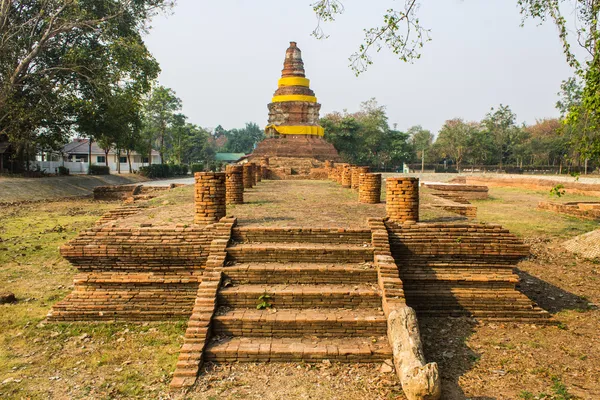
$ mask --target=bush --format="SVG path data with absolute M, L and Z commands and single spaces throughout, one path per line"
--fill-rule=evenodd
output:
M 193 163 L 195 164 L 191 164 L 191 170 L 192 174 L 196 173 L 197 172 L 204 172 L 204 164 L 200 163 Z
M 140 167 L 139 172 L 140 175 L 150 178 L 164 178 L 181 175 L 187 175 L 188 169 L 188 165 L 181 165 L 159 164 L 152 164 L 148 166 Z
M 57 171 L 58 175 L 63 176 L 69 175 L 70 173 L 69 169 L 63 166 L 59 166 L 57 169 Z
M 110 174 L 110 170 L 109 166 L 103 165 L 90 165 L 88 173 L 90 175 L 108 175 Z

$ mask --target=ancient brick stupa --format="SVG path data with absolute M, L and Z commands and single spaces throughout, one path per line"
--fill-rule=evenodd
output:
M 323 127 L 319 126 L 319 113 L 321 105 L 317 101 L 315 94 L 310 88 L 310 81 L 306 77 L 300 49 L 296 46 L 296 42 L 292 42 L 286 52 L 282 75 L 271 102 L 268 106 L 269 112 L 268 124 L 265 130 L 267 138 L 259 143 L 250 158 L 269 157 L 271 169 L 275 170 L 279 168 L 286 169 L 289 174 L 296 175 L 308 174 L 310 168 L 320 168 L 325 160 L 340 160 L 339 156 L 333 145 L 323 139 L 324 133 Z

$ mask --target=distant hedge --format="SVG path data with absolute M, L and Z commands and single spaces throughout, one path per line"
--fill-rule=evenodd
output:
M 90 175 L 108 175 L 110 174 L 110 170 L 109 166 L 103 165 L 90 165 L 88 173 Z
M 188 175 L 188 166 L 186 165 L 157 164 L 152 164 L 148 166 L 144 166 L 139 168 L 139 174 L 146 177 L 151 178 L 165 178 L 175 176 Z

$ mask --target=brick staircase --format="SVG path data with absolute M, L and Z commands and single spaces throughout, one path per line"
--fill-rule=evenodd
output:
M 326 359 L 342 362 L 375 362 L 391 358 L 391 351 L 386 336 L 386 319 L 381 309 L 381 298 L 377 285 L 377 273 L 372 264 L 371 231 L 365 230 L 293 229 L 279 228 L 233 228 L 231 244 L 226 249 L 228 263 L 223 269 L 222 283 L 217 295 L 217 309 L 212 321 L 212 338 L 204 352 L 205 360 L 218 362 L 297 361 L 317 361 Z M 264 295 L 269 307 L 258 309 L 259 297 Z
M 417 224 L 406 226 L 388 223 L 391 250 L 399 269 L 407 304 L 415 309 L 420 316 L 471 316 L 489 321 L 534 323 L 539 324 L 554 323 L 549 314 L 531 301 L 528 297 L 517 290 L 518 276 L 512 271 L 519 260 L 528 255 L 528 247 L 506 230 L 497 225 L 467 224 Z

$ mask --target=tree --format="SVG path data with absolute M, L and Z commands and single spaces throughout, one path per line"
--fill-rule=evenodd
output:
M 264 131 L 255 123 L 247 123 L 243 129 L 233 129 L 229 131 L 225 131 L 224 134 L 227 138 L 227 141 L 222 150 L 225 152 L 236 153 L 242 153 L 246 154 L 251 153 L 256 143 L 257 143 L 264 139 Z M 217 129 L 222 128 L 218 125 Z M 216 134 L 220 134 L 217 131 Z
M 515 144 L 517 144 L 521 131 L 516 125 L 516 114 L 513 113 L 509 106 L 500 105 L 497 110 L 492 107 L 482 122 L 492 139 L 496 147 L 496 155 L 500 170 L 513 154 Z
M 428 130 L 423 129 L 420 125 L 409 128 L 408 133 L 411 142 L 413 146 L 417 153 L 417 155 L 421 160 L 421 173 L 425 172 L 424 171 L 425 157 L 426 153 L 432 145 L 433 141 L 433 137 L 432 133 Z
M 390 165 L 397 166 L 403 162 L 409 160 L 412 152 L 411 146 L 408 142 L 408 134 L 390 128 L 388 122 L 385 106 L 380 106 L 374 98 L 362 103 L 359 111 L 351 114 L 346 111 L 342 113 L 334 112 L 323 117 L 321 123 L 325 130 L 325 139 L 331 142 L 345 160 L 353 164 L 371 166 L 375 168 L 384 168 Z
M 151 59 L 141 39 L 141 33 L 146 29 L 149 18 L 156 13 L 169 7 L 171 2 L 164 0 L 152 0 L 44 1 L 28 0 L 16 1 L 0 0 L 0 132 L 8 134 L 10 141 L 18 148 L 27 152 L 41 144 L 45 147 L 58 148 L 71 132 L 78 119 L 77 113 L 82 110 L 78 103 L 82 100 L 94 98 L 107 82 L 129 81 L 133 85 L 143 85 L 154 77 L 144 65 L 142 69 L 131 55 L 145 53 L 146 59 Z M 120 70 L 123 79 L 114 79 L 114 70 Z
M 450 158 L 455 162 L 457 170 L 460 172 L 461 165 L 467 154 L 469 147 L 469 143 L 477 127 L 478 123 L 465 123 L 462 119 L 456 118 L 445 122 L 438 135 L 435 145 L 443 156 Z
M 147 120 L 147 128 L 152 132 L 158 143 L 161 162 L 166 164 L 165 151 L 165 139 L 170 125 L 174 120 L 176 112 L 181 109 L 181 101 L 172 89 L 163 86 L 159 86 L 154 88 L 145 105 L 145 113 Z

